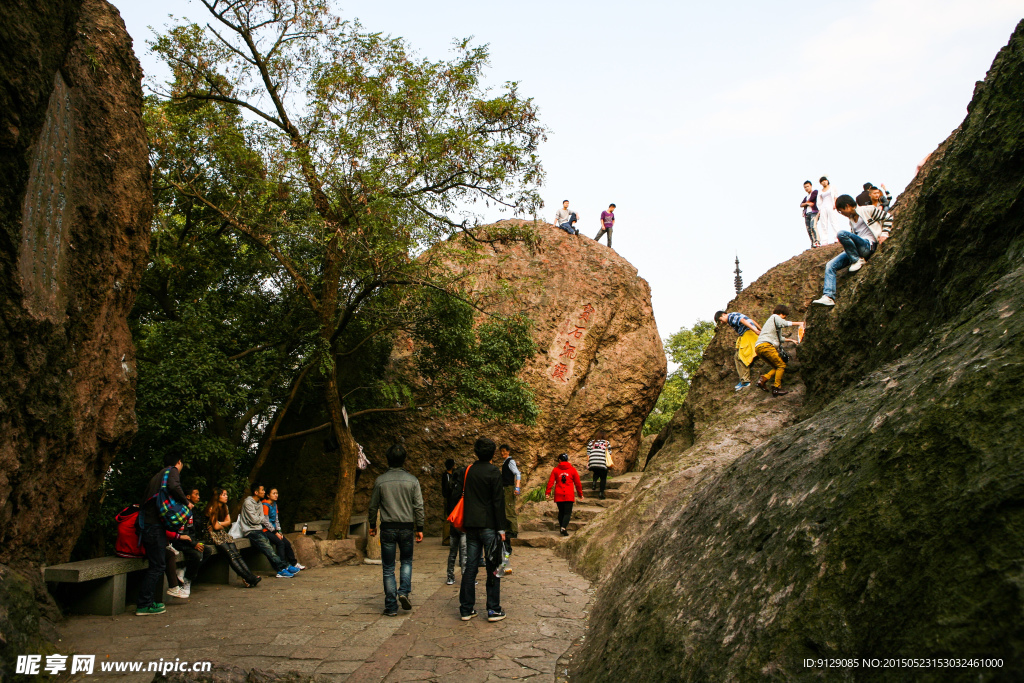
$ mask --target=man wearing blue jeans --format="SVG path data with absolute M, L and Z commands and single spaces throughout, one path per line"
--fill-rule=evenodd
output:
M 264 534 L 264 530 L 272 533 L 276 533 L 264 510 L 262 502 L 265 496 L 265 488 L 262 484 L 256 483 L 251 486 L 251 495 L 245 499 L 239 517 L 240 529 L 247 539 L 265 555 L 276 573 L 277 578 L 291 578 L 300 571 L 297 567 L 288 565 L 284 560 L 279 557 Z
M 467 543 L 467 555 L 469 559 L 462 575 L 460 590 L 460 618 L 466 622 L 477 615 L 475 608 L 476 593 L 475 589 L 478 567 L 475 559 L 483 554 L 487 573 L 486 582 L 486 597 L 487 621 L 494 622 L 502 620 L 506 616 L 500 604 L 500 578 L 494 575 L 501 562 L 501 545 L 505 538 L 504 530 L 508 528 L 505 512 L 505 501 L 501 470 L 490 463 L 496 451 L 495 442 L 486 438 L 479 438 L 473 446 L 477 461 L 470 465 L 464 475 L 465 482 L 463 496 L 463 525 Z
M 885 241 L 888 237 L 892 226 L 892 216 L 879 206 L 858 206 L 850 195 L 841 195 L 836 201 L 836 210 L 849 219 L 851 230 L 839 230 L 837 238 L 844 248 L 844 252 L 832 259 L 826 266 L 824 278 L 823 296 L 812 303 L 831 307 L 835 305 L 836 285 L 838 271 L 848 266 L 851 273 L 860 269 L 874 252 L 878 244 Z
M 162 579 L 165 569 L 167 539 L 165 533 L 164 521 L 161 516 L 157 496 L 161 489 L 166 488 L 168 496 L 180 504 L 192 509 L 193 505 L 180 485 L 180 472 L 184 466 L 181 457 L 175 454 L 166 454 L 164 460 L 164 467 L 152 477 L 148 485 L 140 512 L 142 527 L 142 545 L 149 563 L 147 570 L 139 587 L 136 605 L 136 615 L 140 616 L 165 613 L 165 603 L 155 602 L 162 589 Z M 166 475 L 166 487 L 163 481 Z
M 412 606 L 410 600 L 414 543 L 422 542 L 425 517 L 421 487 L 418 479 L 403 468 L 407 455 L 404 447 L 395 443 L 386 453 L 389 470 L 376 479 L 370 500 L 368 514 L 369 536 L 376 535 L 377 516 L 379 510 L 381 522 L 380 536 L 385 605 L 383 615 L 391 617 L 396 616 L 399 601 L 404 610 L 411 610 Z M 395 574 L 396 551 L 401 556 L 400 581 L 396 587 Z

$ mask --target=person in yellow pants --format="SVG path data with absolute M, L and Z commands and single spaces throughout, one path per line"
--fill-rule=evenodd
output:
M 798 326 L 802 332 L 805 327 L 805 323 L 786 320 L 790 312 L 788 307 L 784 305 L 779 305 L 774 308 L 773 314 L 765 323 L 757 340 L 755 351 L 756 355 L 766 361 L 772 368 L 769 372 L 761 376 L 757 383 L 757 387 L 765 391 L 770 391 L 773 397 L 785 395 L 790 392 L 782 390 L 782 380 L 786 367 L 786 363 L 779 354 L 782 349 L 782 334 L 781 330 L 787 327 Z M 768 383 L 774 379 L 774 385 L 769 389 Z
M 737 350 L 734 360 L 739 378 L 739 382 L 734 388 L 737 392 L 750 386 L 750 364 L 756 356 L 755 348 L 757 337 L 761 330 L 756 321 L 739 312 L 726 313 L 725 311 L 716 311 L 714 318 L 718 322 L 726 323 L 732 327 L 738 335 L 736 346 Z

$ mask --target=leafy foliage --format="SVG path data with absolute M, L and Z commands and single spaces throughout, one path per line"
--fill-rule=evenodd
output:
M 668 377 L 654 409 L 645 421 L 642 434 L 646 435 L 659 433 L 672 417 L 682 406 L 688 392 L 690 379 L 699 367 L 703 357 L 704 351 L 714 335 L 715 326 L 713 322 L 699 320 L 690 328 L 683 328 L 664 340 L 664 346 L 670 361 L 679 366 Z
M 476 206 L 529 215 L 540 204 L 537 188 L 544 175 L 535 150 L 545 134 L 531 100 L 522 98 L 513 82 L 494 93 L 482 83 L 488 48 L 459 41 L 450 60 L 418 58 L 402 41 L 338 18 L 327 0 L 201 0 L 212 17 L 210 24 L 178 23 L 150 45 L 170 66 L 173 79 L 145 102 L 157 206 L 152 257 L 132 319 L 139 354 L 138 439 L 107 477 L 107 509 L 134 501 L 166 452 L 180 453 L 186 460 L 185 481 L 206 490 L 218 484 L 238 492 L 266 458 L 288 407 L 312 401 L 324 409 L 336 435 L 343 437 L 336 519 L 348 519 L 355 466 L 354 446 L 341 412 L 343 403 L 353 420 L 379 412 L 424 407 L 532 423 L 538 414 L 531 392 L 516 374 L 536 351 L 527 317 L 490 315 L 482 298 L 431 249 L 461 232 L 470 245 L 493 239 L 533 239 L 532 229 L 507 225 L 494 237 L 478 233 Z M 403 356 L 401 349 L 410 341 L 415 353 Z

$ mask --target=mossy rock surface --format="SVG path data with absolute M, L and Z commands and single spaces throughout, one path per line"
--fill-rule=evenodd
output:
M 576 680 L 712 681 L 781 680 L 1021 680 L 1024 676 L 1024 411 L 1024 87 L 1024 21 L 976 90 L 966 120 L 930 159 L 901 199 L 895 232 L 863 270 L 840 281 L 838 307 L 809 313 L 810 328 L 799 358 L 802 390 L 781 420 L 784 404 L 763 407 L 764 439 L 754 440 L 758 418 L 749 405 L 710 391 L 670 422 L 634 494 L 615 511 L 622 532 L 641 530 L 618 544 L 614 563 L 581 545 L 566 548 L 581 565 L 603 575 L 587 636 L 570 672 Z M 993 657 L 1003 660 L 1001 669 L 808 669 L 804 658 Z M 631 510 L 646 501 L 642 524 L 627 522 Z M 716 453 L 742 453 L 716 465 Z M 603 539 L 600 528 L 585 533 Z

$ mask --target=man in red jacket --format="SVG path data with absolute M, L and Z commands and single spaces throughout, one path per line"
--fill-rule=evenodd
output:
M 561 536 L 568 536 L 567 528 L 570 521 L 575 497 L 578 493 L 580 501 L 584 499 L 580 478 L 577 470 L 569 461 L 569 456 L 565 452 L 557 457 L 559 461 L 550 476 L 545 495 L 550 495 L 553 486 L 555 491 L 554 499 L 559 511 L 558 517 Z

